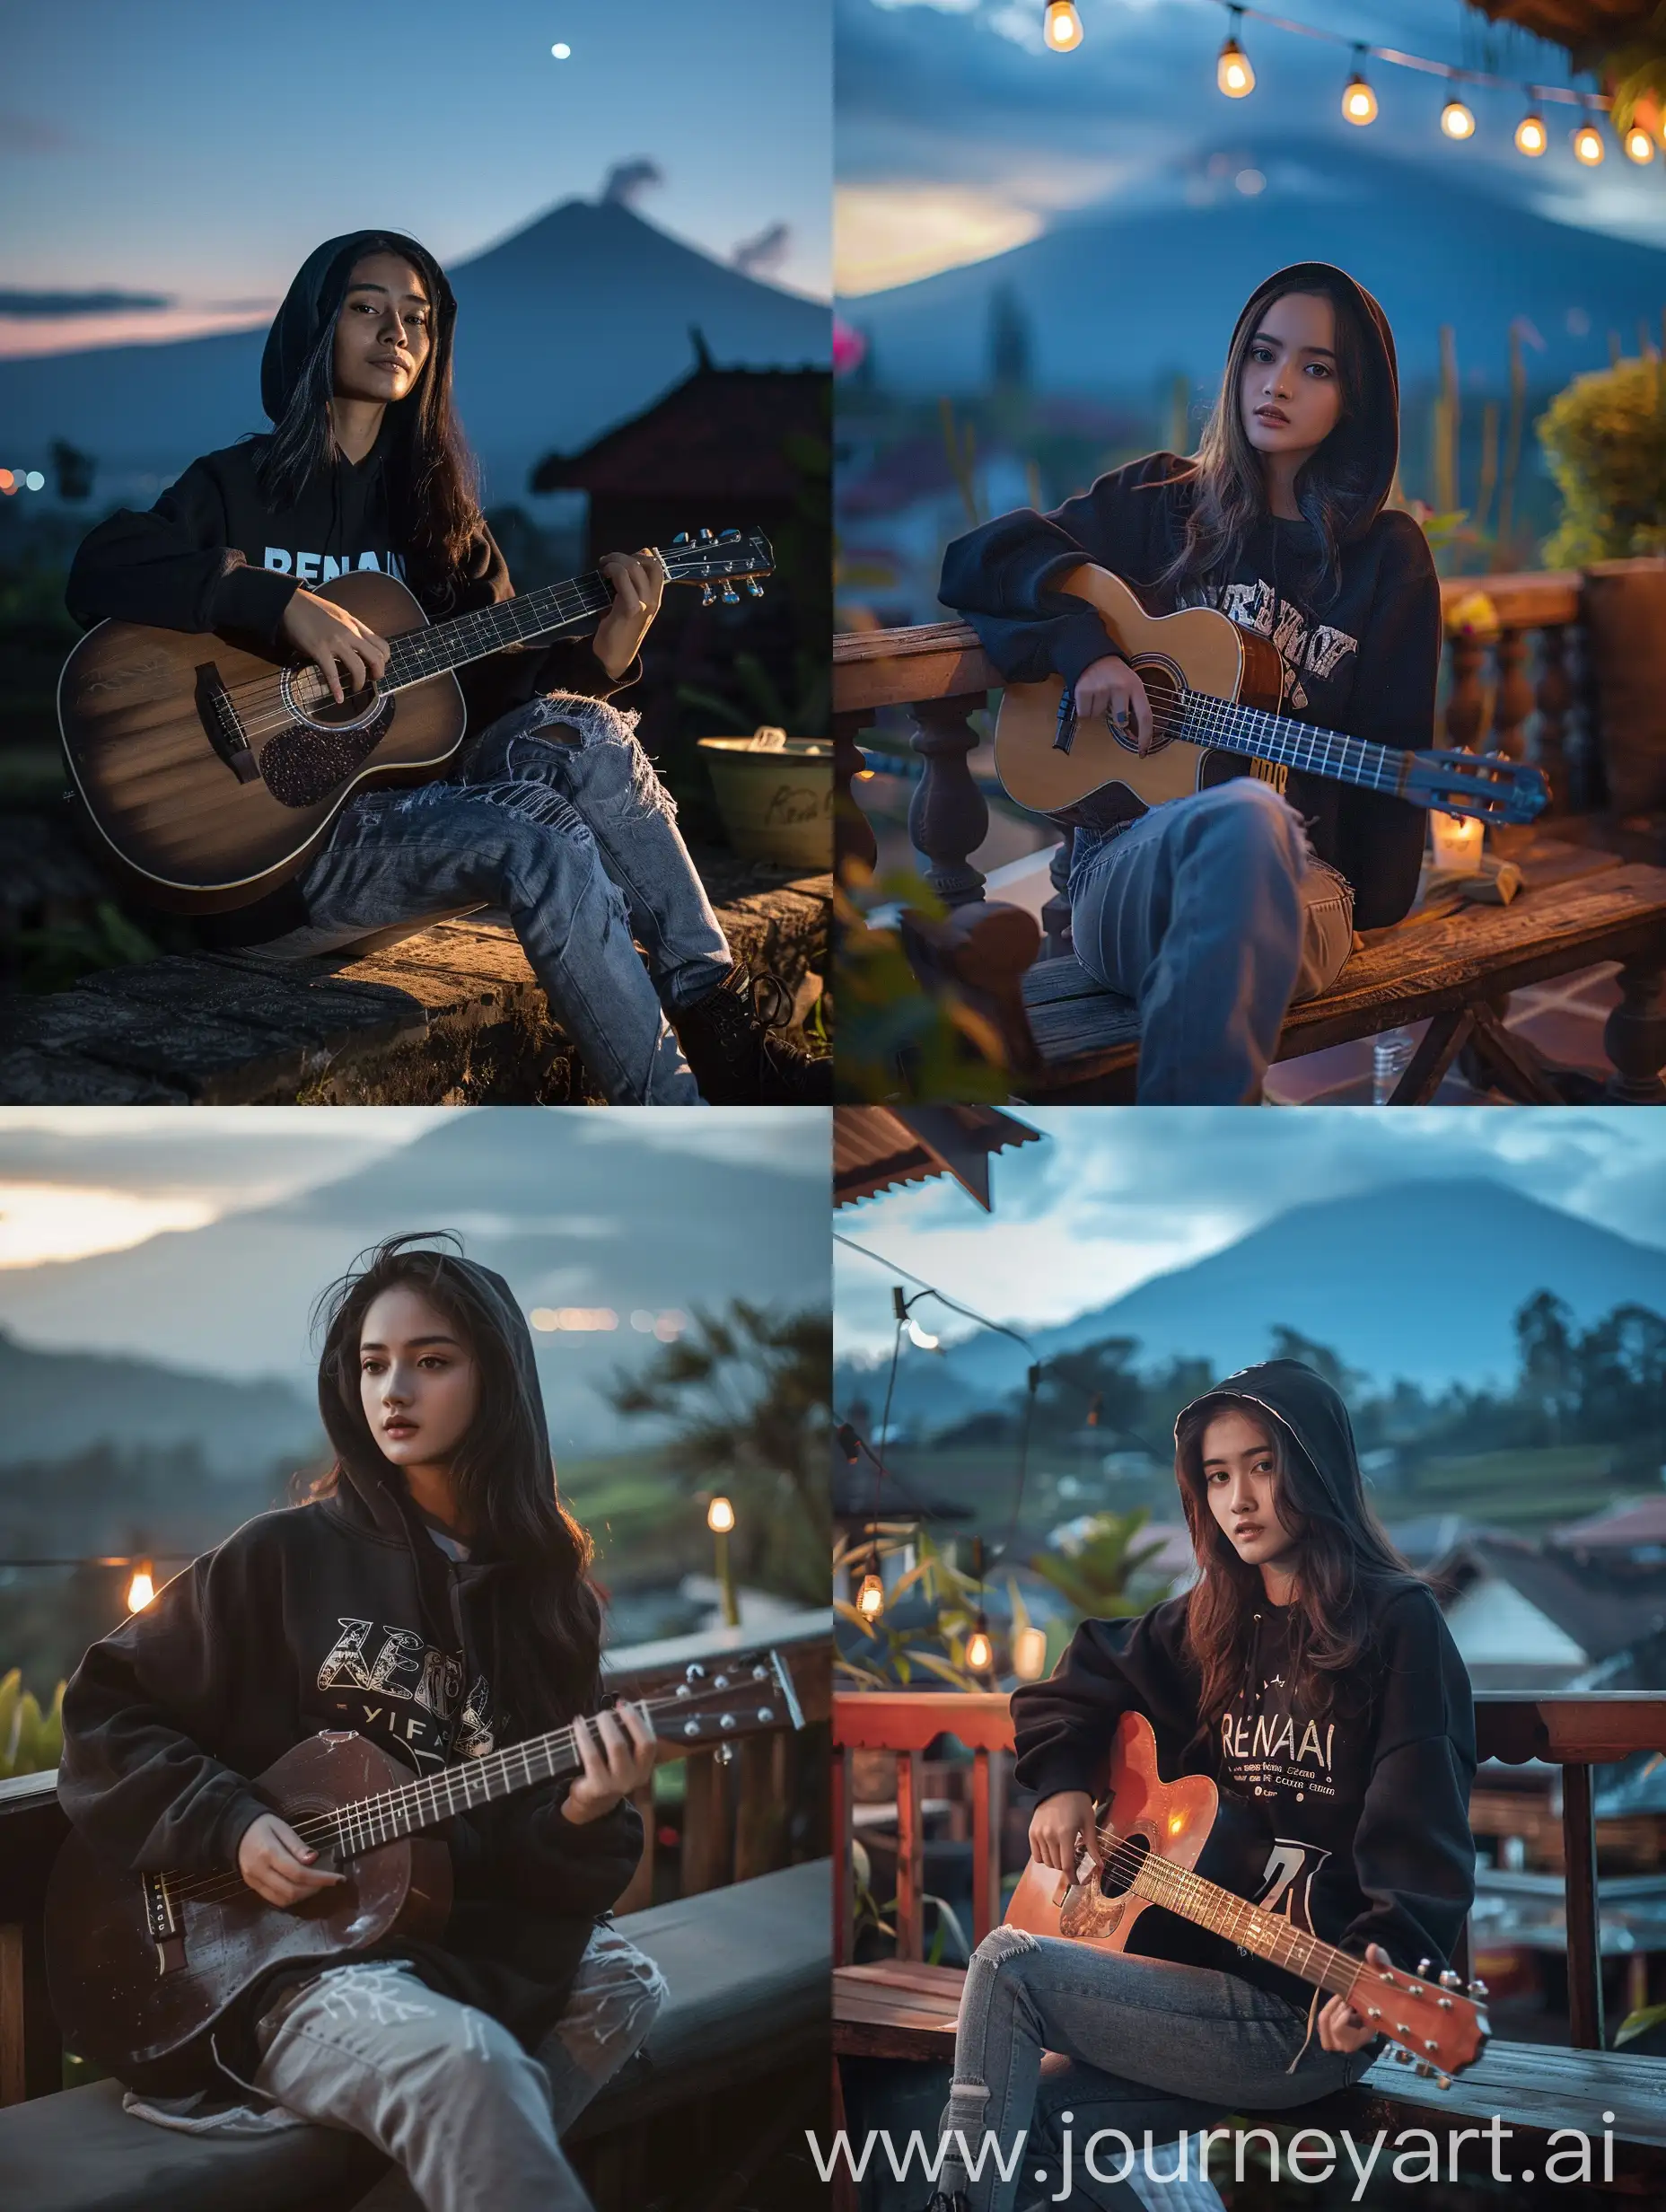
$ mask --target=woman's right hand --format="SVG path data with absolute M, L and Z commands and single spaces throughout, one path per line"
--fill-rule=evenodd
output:
M 298 588 L 286 606 L 281 628 L 282 637 L 320 669 L 337 704 L 344 700 L 342 676 L 346 676 L 346 692 L 357 692 L 385 672 L 390 652 L 390 645 L 343 607 Z
M 1120 657 L 1108 655 L 1092 663 L 1076 681 L 1074 700 L 1078 721 L 1107 715 L 1125 729 L 1133 728 L 1139 753 L 1144 756 L 1151 751 L 1153 735 L 1151 707 L 1142 679 L 1130 664 Z
M 346 1878 L 340 1874 L 317 1870 L 312 1864 L 318 1855 L 276 1813 L 264 1813 L 243 1834 L 237 1851 L 238 1870 L 246 1884 L 268 1903 L 282 1907 L 294 1906 L 321 1889 L 337 1884 Z
M 1096 1872 L 1101 1864 L 1092 1800 L 1085 1792 L 1060 1792 L 1045 1799 L 1036 1807 L 1028 1834 L 1031 1858 L 1073 1878 L 1084 1852 L 1092 1860 Z

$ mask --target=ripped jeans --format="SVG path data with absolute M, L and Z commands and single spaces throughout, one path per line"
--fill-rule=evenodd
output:
M 1078 828 L 1069 886 L 1074 944 L 1078 961 L 1097 981 L 1136 1002 L 1142 1025 L 1136 1096 L 1142 1104 L 1256 1103 L 1289 1005 L 1335 982 L 1352 950 L 1353 889 L 1337 871 L 1311 854 L 1297 812 L 1265 782 L 1244 776 L 1158 806 L 1111 837 Z
M 393 2159 L 396 2167 L 359 2203 L 361 2212 L 589 2212 L 590 2202 L 560 2146 L 559 2138 L 603 2085 L 644 2043 L 666 1992 L 659 1969 L 609 1926 L 593 1931 L 564 2013 L 530 2056 L 500 2022 L 426 1988 L 404 1962 L 366 1962 L 333 1969 L 292 1990 L 256 2023 L 257 2087 L 301 2118 L 364 2135 Z
M 1095 1949 L 1002 1927 L 983 1940 L 974 1955 L 960 2003 L 951 2095 L 941 2124 L 944 2137 L 960 2136 L 980 2170 L 973 2178 L 955 2140 L 943 2164 L 941 2188 L 964 2190 L 971 2212 L 1001 2212 L 1059 2200 L 1080 2212 L 1141 2211 L 1141 2198 L 1122 2175 L 1127 2157 L 1118 2141 L 1091 2143 L 1101 2130 L 1121 2130 L 1143 2163 L 1147 2129 L 1154 2149 L 1243 2105 L 1264 2110 L 1298 2106 L 1356 2080 L 1372 2061 L 1373 2045 L 1348 2056 L 1324 2051 L 1294 2005 L 1226 1972 Z M 1219 2198 L 1194 2180 L 1191 2192 L 1173 2192 L 1176 2204 L 1218 2206 Z M 1160 2178 L 1176 2172 L 1177 2154 L 1151 2160 Z
M 505 909 L 557 1020 L 610 1103 L 698 1103 L 699 1093 L 666 1015 L 706 995 L 729 971 L 732 953 L 674 821 L 674 807 L 634 734 L 636 718 L 593 698 L 550 693 L 502 716 L 469 742 L 454 777 L 412 789 L 362 793 L 343 810 L 331 837 L 298 881 L 310 926 L 282 942 L 291 952 L 317 949 L 474 900 Z M 647 953 L 647 970 L 633 943 L 633 930 Z

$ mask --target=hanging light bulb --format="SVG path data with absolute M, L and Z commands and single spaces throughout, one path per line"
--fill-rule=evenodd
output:
M 865 1619 L 871 1620 L 878 1618 L 884 1609 L 885 1594 L 882 1580 L 877 1573 L 871 1571 L 862 1578 L 856 1599 L 856 1610 Z
M 1600 165 L 1605 157 L 1606 149 L 1600 130 L 1588 118 L 1572 133 L 1572 146 L 1575 157 L 1583 165 L 1590 167 Z
M 1044 20 L 1044 40 L 1050 51 L 1065 52 L 1073 50 L 1082 43 L 1083 33 L 1081 20 L 1073 0 L 1047 0 Z
M 127 1595 L 127 1601 L 130 1612 L 136 1612 L 151 1604 L 154 1594 L 153 1571 L 152 1560 L 142 1559 L 130 1581 Z
M 1236 35 L 1241 25 L 1241 8 L 1230 8 L 1231 32 L 1223 44 L 1217 61 L 1217 85 L 1222 93 L 1230 98 L 1243 98 L 1254 90 L 1256 82 L 1254 71 Z
M 1471 110 L 1460 100 L 1454 98 L 1447 102 L 1442 111 L 1440 120 L 1442 132 L 1451 139 L 1460 141 L 1472 137 L 1476 129 L 1476 118 Z
M 1646 164 L 1653 159 L 1655 151 L 1654 143 L 1649 132 L 1640 125 L 1635 124 L 1625 135 L 1624 148 L 1629 159 L 1639 165 Z
M 1363 62 L 1365 48 L 1361 46 L 1355 48 L 1355 68 L 1345 88 L 1341 104 L 1344 118 L 1357 126 L 1365 127 L 1376 119 L 1379 110 L 1377 99 L 1358 65 Z
M 910 1316 L 907 1325 L 909 1339 L 917 1348 L 925 1351 L 934 1351 L 940 1349 L 940 1339 L 924 1329 L 919 1322 Z
M 1518 125 L 1514 134 L 1514 144 L 1519 152 L 1530 158 L 1541 156 L 1547 150 L 1548 140 L 1548 130 L 1542 116 L 1535 107 L 1530 109 Z
M 993 1658 L 993 1647 L 983 1616 L 980 1612 L 977 1626 L 968 1641 L 966 1648 L 966 1663 L 969 1671 L 976 1673 L 985 1672 L 990 1668 Z
M 1047 1635 L 1043 1628 L 1031 1624 L 1018 1630 L 1013 1643 L 1013 1672 L 1023 1681 L 1039 1681 L 1045 1671 L 1047 1655 Z

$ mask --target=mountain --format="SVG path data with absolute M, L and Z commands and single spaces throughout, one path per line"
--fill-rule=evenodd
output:
M 143 1361 L 93 1353 L 86 1349 L 47 1351 L 28 1347 L 0 1329 L 0 1397 L 6 1417 L 0 1433 L 0 1465 L 67 1458 L 103 1441 L 128 1449 L 196 1443 L 211 1473 L 242 1477 L 293 1453 L 300 1462 L 318 1448 L 321 1434 L 316 1407 L 289 1384 L 274 1380 L 234 1382 Z
M 548 451 L 576 452 L 611 425 L 636 414 L 695 365 L 689 330 L 697 327 L 719 364 L 752 367 L 824 364 L 830 355 L 830 315 L 827 306 L 755 280 L 670 237 L 622 205 L 572 200 L 556 206 L 518 233 L 448 270 L 459 303 L 455 384 L 461 418 L 486 470 L 487 499 L 522 498 L 530 468 Z M 14 452 L 39 456 L 59 435 L 97 456 L 104 479 L 145 470 L 169 481 L 195 456 L 267 426 L 259 402 L 259 365 L 267 329 L 0 361 L 0 415 Z
M 868 335 L 880 382 L 897 391 L 969 390 L 987 382 L 991 297 L 1004 287 L 1015 297 L 1029 325 L 1037 386 L 1148 398 L 1157 377 L 1180 371 L 1207 389 L 1217 383 L 1233 320 L 1261 277 L 1300 259 L 1341 265 L 1378 296 L 1391 320 L 1405 383 L 1437 377 L 1441 325 L 1451 324 L 1463 377 L 1480 370 L 1494 394 L 1507 389 L 1510 324 L 1525 317 L 1543 346 L 1527 345 L 1528 376 L 1537 389 L 1608 364 L 1610 328 L 1635 355 L 1640 319 L 1659 345 L 1666 298 L 1666 221 L 1656 248 L 1564 224 L 1471 189 L 1456 191 L 1423 167 L 1357 148 L 1287 142 L 1258 161 L 1267 189 L 1250 198 L 1222 180 L 1212 205 L 1146 210 L 1103 203 L 1072 215 L 1022 248 L 901 287 L 842 303 L 839 312 Z
M 622 1324 L 613 1331 L 540 1333 L 534 1339 L 557 1450 L 622 1448 L 648 1433 L 644 1424 L 624 1430 L 599 1391 L 616 1365 L 636 1370 L 659 1349 L 653 1336 L 630 1328 L 629 1314 L 722 1306 L 738 1295 L 781 1311 L 827 1304 L 830 1283 L 826 1165 L 802 1173 L 760 1161 L 742 1167 L 608 1135 L 599 1118 L 530 1108 L 488 1108 L 446 1117 L 410 1145 L 301 1196 L 227 1216 L 201 1229 L 161 1234 L 126 1251 L 0 1274 L 0 1323 L 36 1347 L 86 1346 L 236 1376 L 279 1376 L 311 1401 L 316 1370 L 307 1319 L 315 1297 L 364 1247 L 399 1232 L 451 1228 L 462 1234 L 469 1254 L 504 1274 L 526 1311 L 542 1305 L 613 1309 Z
M 1119 1335 L 1137 1339 L 1141 1365 L 1178 1355 L 1204 1356 L 1223 1374 L 1267 1356 L 1275 1325 L 1293 1327 L 1384 1385 L 1401 1376 L 1427 1387 L 1509 1381 L 1515 1368 L 1512 1316 L 1539 1289 L 1553 1291 L 1587 1325 L 1619 1304 L 1635 1302 L 1666 1314 L 1666 1251 L 1643 1246 L 1492 1181 L 1416 1181 L 1295 1207 L 1205 1260 L 1149 1279 L 1116 1301 L 1030 1335 L 1039 1357 Z M 936 1426 L 995 1402 L 1022 1383 L 1030 1355 L 1011 1340 L 982 1330 L 936 1356 L 906 1350 L 896 1387 L 894 1419 L 915 1429 Z M 858 1391 L 876 1413 L 885 1376 L 845 1363 L 835 1378 L 838 1408 Z

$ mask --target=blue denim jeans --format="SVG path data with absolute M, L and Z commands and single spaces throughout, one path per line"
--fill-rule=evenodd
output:
M 1163 804 L 1112 835 L 1078 828 L 1069 887 L 1075 955 L 1095 980 L 1136 1002 L 1142 1024 L 1136 1098 L 1143 1104 L 1256 1103 L 1289 1005 L 1326 988 L 1339 974 L 1352 947 L 1353 891 L 1342 875 L 1311 853 L 1299 815 L 1269 786 L 1247 776 Z
M 953 2084 L 941 2128 L 946 2137 L 962 2136 L 974 2161 L 992 2136 L 1012 2174 L 1003 2181 L 995 2157 L 986 2155 L 977 2179 L 960 2163 L 958 2140 L 944 2161 L 941 2187 L 964 2189 L 972 2212 L 1011 2212 L 1015 2204 L 1048 2203 L 1069 2183 L 1065 2203 L 1083 2212 L 1140 2212 L 1140 2199 L 1126 2178 L 1127 2155 L 1118 2142 L 1091 2143 L 1100 2130 L 1121 2130 L 1143 2163 L 1147 2129 L 1154 2149 L 1238 2108 L 1280 2109 L 1298 2106 L 1359 2078 L 1375 2055 L 1372 2046 L 1348 2056 L 1323 2051 L 1300 2009 L 1228 1973 L 1116 1953 L 1001 1927 L 979 1944 L 968 1974 L 959 2018 Z M 1151 2161 L 1161 2176 L 1175 2172 L 1174 2155 Z M 1022 2133 L 1022 2155 L 1011 2155 Z
M 555 1015 L 610 1103 L 697 1103 L 700 1094 L 665 1015 L 703 996 L 727 974 L 732 957 L 675 822 L 675 809 L 634 734 L 635 719 L 598 700 L 551 693 L 504 715 L 469 742 L 454 776 L 417 788 L 363 793 L 345 808 L 329 841 L 298 881 L 311 926 L 283 944 L 298 953 L 472 901 L 505 908 Z

